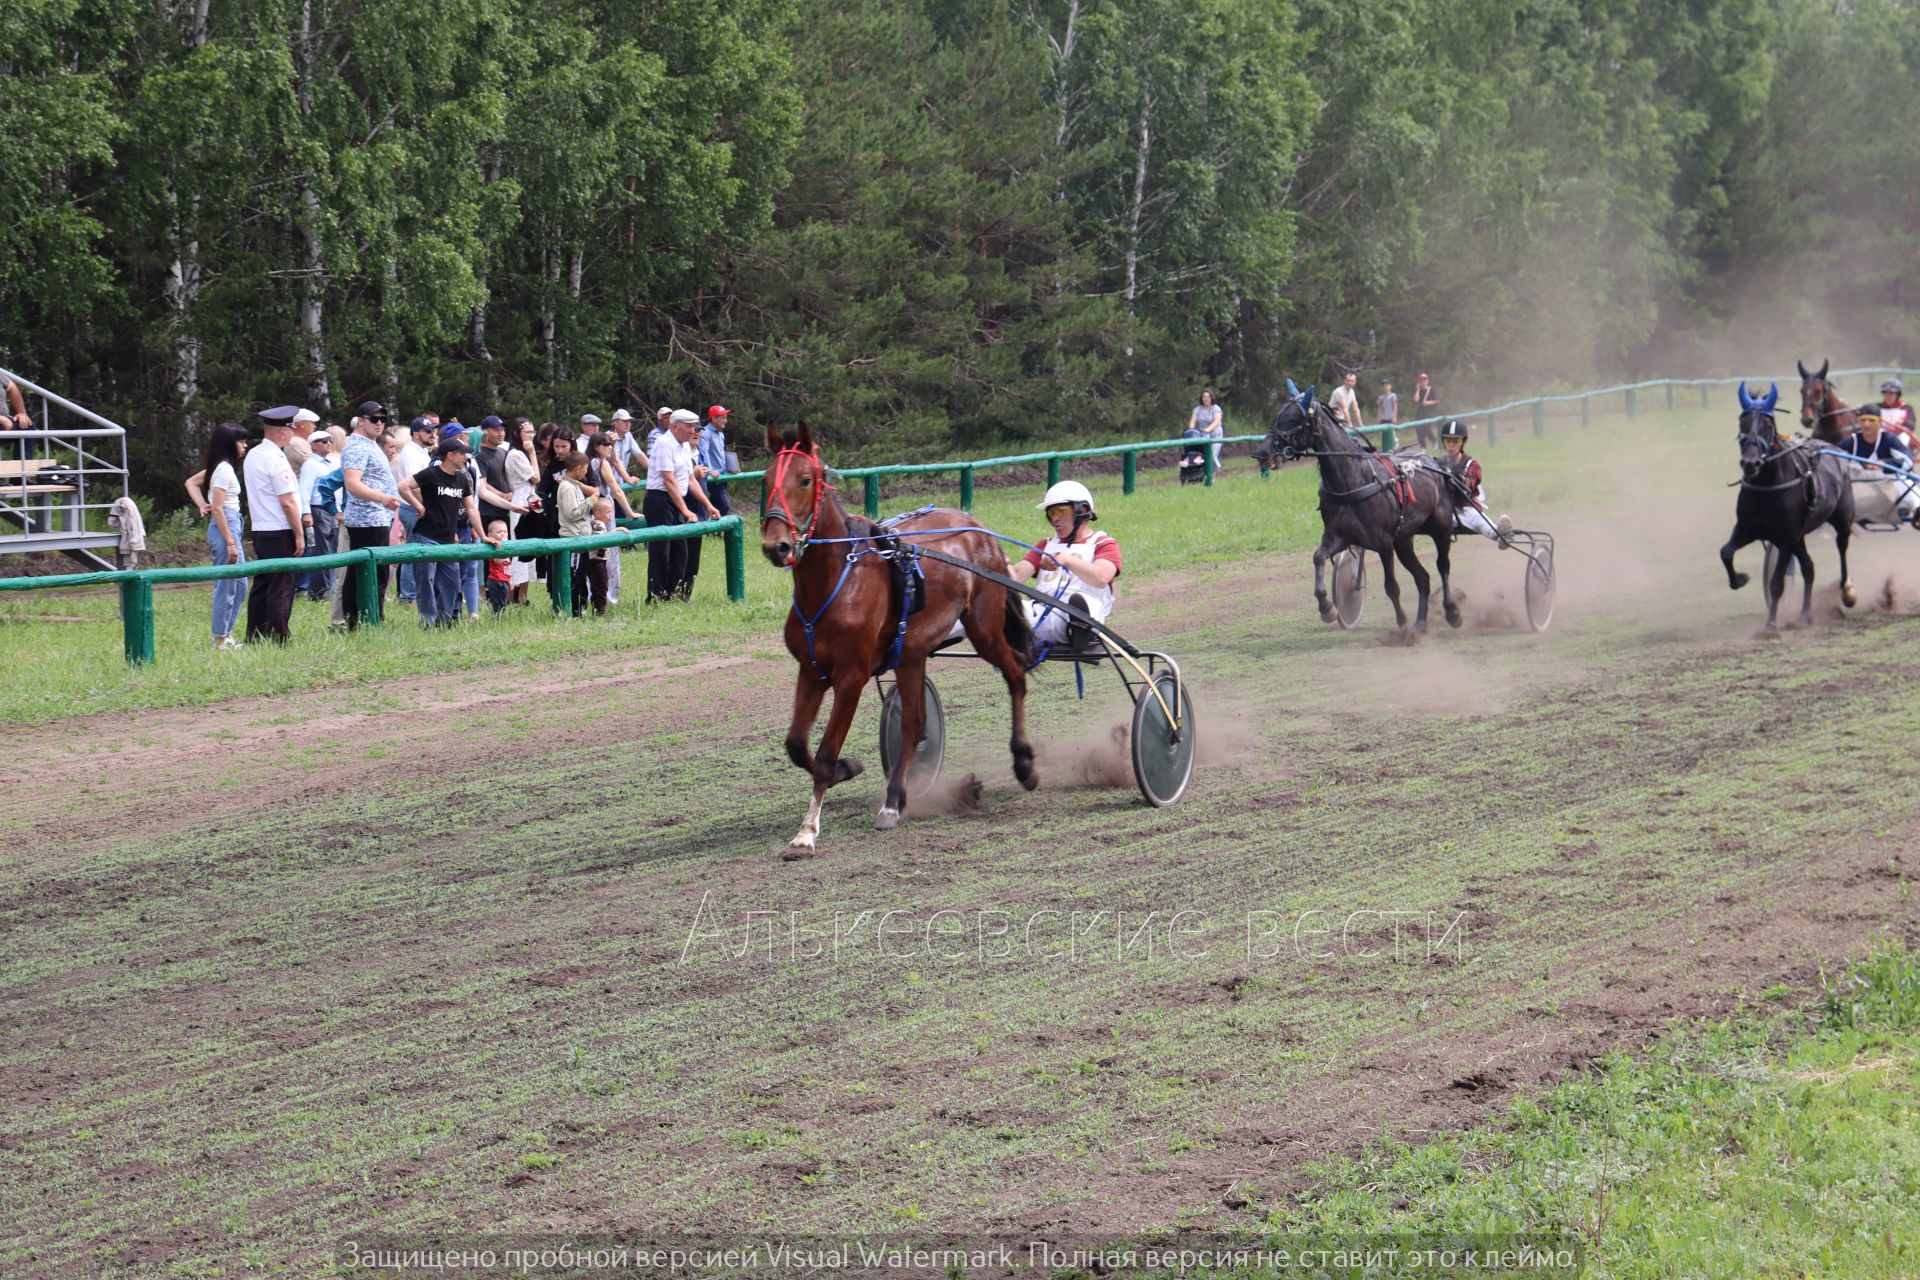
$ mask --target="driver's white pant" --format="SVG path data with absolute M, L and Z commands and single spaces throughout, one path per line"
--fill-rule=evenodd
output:
M 1856 483 L 1854 489 L 1857 520 L 1885 520 L 1890 515 L 1909 522 L 1920 509 L 1920 477 L 1901 474 L 1891 478 L 1872 483 Z M 1857 474 L 1872 475 L 1863 468 Z
M 1496 528 L 1478 508 L 1463 505 L 1455 509 L 1456 526 L 1477 533 L 1492 540 L 1499 541 L 1499 535 Z
M 1051 609 L 1035 600 L 1028 599 L 1024 602 L 1037 639 L 1043 643 L 1056 644 L 1065 642 L 1067 625 L 1072 620 L 1060 609 Z M 1080 602 L 1084 607 L 1084 611 L 1096 620 L 1105 623 L 1112 607 L 1098 595 L 1080 595 Z M 1077 594 L 1070 591 L 1063 599 L 1070 599 Z

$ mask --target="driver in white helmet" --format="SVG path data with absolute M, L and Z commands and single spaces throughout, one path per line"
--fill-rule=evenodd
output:
M 1920 421 L 1917 421 L 1912 407 L 1903 402 L 1904 386 L 1898 377 L 1890 377 L 1881 384 L 1881 403 L 1879 409 L 1882 430 L 1894 434 L 1912 453 L 1920 436 Z
M 1010 575 L 1021 582 L 1032 580 L 1039 589 L 1079 609 L 1102 623 L 1110 614 L 1115 601 L 1114 583 L 1122 569 L 1122 553 L 1116 539 L 1092 526 L 1096 518 L 1091 492 L 1079 481 L 1063 480 L 1049 488 L 1040 504 L 1054 533 L 1044 544 L 1011 566 Z M 1077 647 L 1085 642 L 1085 629 L 1060 611 L 1029 600 L 1028 607 L 1038 641 L 1050 644 L 1070 643 Z

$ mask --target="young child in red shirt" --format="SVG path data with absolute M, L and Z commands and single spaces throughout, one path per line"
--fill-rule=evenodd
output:
M 489 559 L 486 563 L 485 593 L 493 613 L 497 617 L 505 611 L 511 586 L 511 557 Z M 495 520 L 487 526 L 488 535 L 503 541 L 507 539 L 509 530 L 505 521 Z

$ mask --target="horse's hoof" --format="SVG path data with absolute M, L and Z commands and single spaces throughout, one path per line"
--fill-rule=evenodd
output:
M 1037 769 L 1029 767 L 1024 773 L 1017 773 L 1018 781 L 1024 790 L 1031 792 L 1038 788 L 1039 784 Z
M 1742 572 L 1731 575 L 1730 580 L 1730 589 L 1739 590 L 1750 582 L 1750 577 L 1747 573 Z
M 1846 608 L 1854 608 L 1857 602 L 1857 594 L 1854 586 L 1850 583 L 1843 586 L 1841 593 L 1842 602 Z
M 1451 628 L 1458 629 L 1463 624 L 1463 614 L 1457 606 L 1450 605 L 1445 608 L 1445 617 L 1448 624 Z
M 836 784 L 848 781 L 863 772 L 864 766 L 857 758 L 842 757 L 837 761 L 836 770 Z
M 884 831 L 895 829 L 899 824 L 901 817 L 900 811 L 890 807 L 884 807 L 876 814 L 875 829 Z
M 1321 621 L 1331 623 L 1335 621 L 1337 616 L 1337 611 L 1332 605 L 1322 605 L 1319 610 Z

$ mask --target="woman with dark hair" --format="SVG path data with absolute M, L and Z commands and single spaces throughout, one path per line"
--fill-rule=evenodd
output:
M 230 420 L 215 426 L 204 453 L 202 470 L 187 480 L 186 489 L 198 512 L 208 518 L 207 540 L 213 565 L 244 564 L 244 519 L 240 502 L 240 466 L 249 443 L 246 428 Z M 231 635 L 248 591 L 245 577 L 216 580 L 212 599 L 211 632 L 215 650 L 232 650 L 242 647 Z
M 541 516 L 533 507 L 539 470 L 540 435 L 531 420 L 523 416 L 517 418 L 511 435 L 506 463 L 512 501 L 529 509 L 526 515 L 510 514 L 509 537 L 532 537 L 540 526 Z M 527 604 L 528 586 L 534 576 L 532 561 L 514 557 L 509 567 L 509 603 Z
M 1221 441 L 1224 437 L 1223 415 L 1210 388 L 1203 388 L 1200 393 L 1199 402 L 1190 414 L 1189 430 L 1197 430 L 1217 442 L 1208 446 L 1211 452 L 1213 463 L 1217 471 L 1220 461 Z
M 616 459 L 616 439 L 611 432 L 601 432 L 594 436 L 589 447 L 589 481 L 598 489 L 599 495 L 612 503 L 615 517 L 636 518 L 636 513 L 620 483 Z M 607 559 L 607 600 L 609 604 L 618 604 L 621 584 L 621 563 L 619 549 L 610 549 Z

